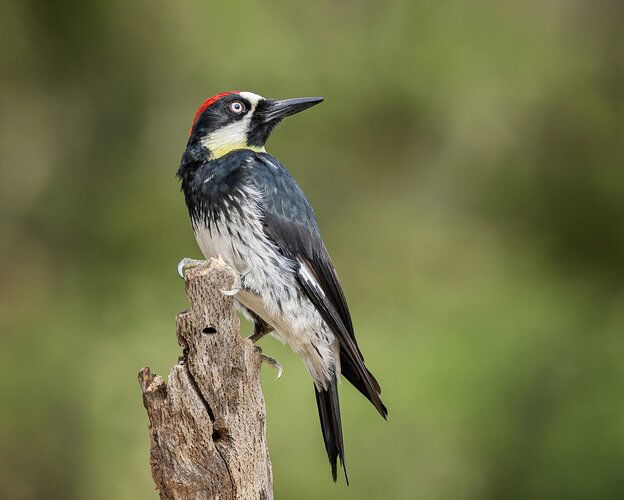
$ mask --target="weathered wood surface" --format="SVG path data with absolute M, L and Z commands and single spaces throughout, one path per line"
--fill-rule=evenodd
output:
M 232 299 L 219 291 L 230 289 L 235 281 L 234 271 L 218 259 L 211 259 L 207 264 L 187 271 L 185 277 L 186 291 L 191 307 L 177 315 L 177 337 L 186 354 L 172 369 L 167 382 L 145 367 L 138 375 L 150 424 L 151 448 L 150 460 L 152 475 L 162 499 L 272 499 L 272 474 L 266 439 L 266 410 L 260 383 L 260 356 L 250 341 L 239 336 L 240 322 L 233 309 Z

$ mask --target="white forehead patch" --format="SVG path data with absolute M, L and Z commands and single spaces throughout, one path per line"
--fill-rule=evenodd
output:
M 239 95 L 244 98 L 245 98 L 251 103 L 252 107 L 252 112 L 256 107 L 259 102 L 264 99 L 263 97 L 257 94 L 251 92 L 243 91 L 244 92 L 239 92 Z

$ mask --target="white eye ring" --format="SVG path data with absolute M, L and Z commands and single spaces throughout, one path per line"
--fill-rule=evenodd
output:
M 237 114 L 241 114 L 244 110 L 245 108 L 243 104 L 239 101 L 234 101 L 229 105 L 229 109 L 233 112 Z

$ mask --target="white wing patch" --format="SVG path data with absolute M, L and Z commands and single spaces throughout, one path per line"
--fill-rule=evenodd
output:
M 299 275 L 304 281 L 312 286 L 318 292 L 320 296 L 325 297 L 325 294 L 323 290 L 314 278 L 307 264 L 299 259 L 297 259 L 300 265 L 299 271 Z

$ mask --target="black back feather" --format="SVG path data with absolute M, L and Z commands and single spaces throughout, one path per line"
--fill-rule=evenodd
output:
M 314 212 L 305 195 L 287 170 L 274 158 L 267 154 L 257 154 L 259 161 L 254 163 L 251 174 L 255 186 L 266 194 L 263 209 L 265 220 L 265 231 L 269 238 L 276 243 L 282 252 L 313 276 L 315 284 L 299 277 L 300 284 L 336 337 L 339 341 L 342 370 L 343 374 L 362 394 L 368 398 L 382 416 L 386 418 L 387 410 L 380 398 L 381 390 L 378 382 L 366 367 L 355 337 L 352 321 L 345 297 L 332 262 L 322 240 Z

